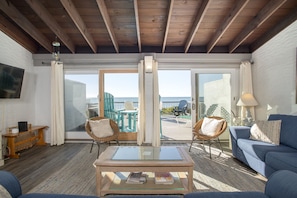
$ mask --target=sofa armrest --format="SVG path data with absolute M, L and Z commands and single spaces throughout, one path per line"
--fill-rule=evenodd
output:
M 296 189 L 297 183 L 297 173 L 291 171 L 285 170 L 281 170 L 273 173 L 268 179 L 265 189 L 265 194 L 269 196 L 271 198 L 293 197 L 297 197 L 297 187 Z
M 241 138 L 244 139 L 249 139 L 250 135 L 250 127 L 244 126 L 230 126 L 229 129 L 230 133 L 233 138 L 237 140 L 237 139 Z
M 5 171 L 1 170 L 3 171 L 0 171 L 0 185 L 2 185 L 10 194 L 12 198 L 16 198 L 20 196 L 22 193 L 21 186 L 18 179 L 17 180 L 16 176 L 9 172 Z

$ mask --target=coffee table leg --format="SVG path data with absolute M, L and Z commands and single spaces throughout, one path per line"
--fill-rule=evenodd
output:
M 100 195 L 101 193 L 101 189 L 102 177 L 102 173 L 99 166 L 97 166 L 96 169 L 96 187 L 97 195 L 98 197 L 102 196 Z
M 193 190 L 193 167 L 191 167 L 190 169 L 189 167 L 188 174 L 188 188 L 189 192 L 192 192 Z

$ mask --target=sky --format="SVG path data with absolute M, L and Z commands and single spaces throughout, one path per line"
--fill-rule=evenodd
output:
M 158 70 L 159 88 L 159 92 L 161 97 L 191 97 L 191 70 Z M 109 92 L 116 97 L 138 97 L 138 73 L 110 73 L 105 75 L 105 92 Z M 66 78 L 72 80 L 81 82 L 86 84 L 86 90 L 87 98 L 93 98 L 98 96 L 98 75 L 94 74 L 84 75 L 77 74 L 75 75 L 66 75 Z M 202 85 L 199 89 L 199 95 L 203 96 L 203 83 L 223 78 L 221 74 L 200 74 L 199 79 L 200 85 Z
M 162 97 L 190 97 L 191 93 L 191 75 L 190 71 L 183 70 L 175 71 L 163 71 L 158 72 L 159 78 L 159 92 Z M 105 91 L 112 93 L 116 97 L 138 97 L 138 73 L 124 74 L 112 74 L 106 74 L 105 81 Z M 81 82 L 86 84 L 87 98 L 92 97 L 97 97 L 98 93 L 98 74 L 86 75 L 79 75 L 66 75 L 66 78 L 72 80 Z

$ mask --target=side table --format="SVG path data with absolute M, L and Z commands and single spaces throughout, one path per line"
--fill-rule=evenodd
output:
M 7 145 L 9 149 L 9 157 L 12 158 L 19 158 L 19 156 L 16 152 L 26 149 L 27 149 L 35 145 L 46 145 L 46 143 L 44 140 L 44 130 L 48 128 L 47 126 L 32 126 L 32 127 L 27 130 L 27 131 L 16 133 L 9 133 L 9 132 L 3 135 L 3 137 L 7 138 Z

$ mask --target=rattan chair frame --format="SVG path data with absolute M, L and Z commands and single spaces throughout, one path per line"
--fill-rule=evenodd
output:
M 213 135 L 211 136 L 204 135 L 200 133 L 200 132 L 204 118 L 202 119 L 200 119 L 194 126 L 192 132 L 192 140 L 189 149 L 189 153 L 191 150 L 191 148 L 194 141 L 202 141 L 202 142 L 204 146 L 204 141 L 207 141 L 209 145 L 209 148 L 210 158 L 212 158 L 211 153 L 211 145 L 214 143 L 219 143 L 220 148 L 223 153 L 223 147 L 222 149 L 221 143 L 219 137 L 226 129 L 227 127 L 227 122 L 225 119 L 222 126 L 220 130 Z M 219 120 L 224 119 L 224 118 L 217 116 L 211 116 L 207 118 L 211 118 Z
M 95 141 L 98 147 L 97 158 L 98 158 L 100 151 L 100 144 L 103 143 L 107 143 L 107 141 L 110 145 L 110 141 L 116 141 L 117 145 L 119 145 L 118 137 L 119 135 L 119 128 L 116 122 L 111 119 L 104 117 L 95 117 L 91 118 L 88 118 L 90 119 L 86 121 L 85 125 L 85 129 L 89 136 L 90 135 L 92 137 L 93 141 L 91 146 L 90 153 L 92 152 L 92 149 Z M 112 128 L 114 132 L 113 135 L 105 137 L 99 137 L 94 134 L 91 129 L 89 122 L 89 120 L 100 120 L 103 119 L 109 119 L 111 128 Z

